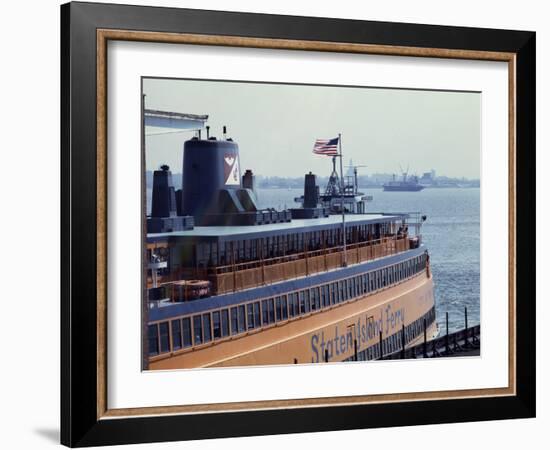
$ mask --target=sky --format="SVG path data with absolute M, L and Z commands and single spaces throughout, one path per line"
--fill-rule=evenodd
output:
M 400 173 L 400 166 L 409 168 L 409 173 L 419 175 L 434 168 L 439 176 L 480 178 L 481 94 L 470 92 L 431 91 L 360 87 L 293 85 L 245 82 L 159 79 L 144 79 L 145 108 L 195 114 L 207 114 L 212 136 L 221 137 L 223 125 L 227 125 L 228 135 L 239 144 L 241 169 L 252 169 L 256 175 L 298 177 L 310 171 L 322 176 L 331 174 L 331 157 L 312 154 L 314 141 L 319 138 L 328 139 L 342 135 L 342 148 L 345 165 L 352 159 L 355 165 L 366 165 L 358 171 L 366 176 L 375 173 Z M 146 170 L 154 170 L 164 163 L 169 165 L 174 174 L 182 171 L 183 143 L 194 135 L 190 131 L 153 135 L 151 130 L 147 130 L 146 145 Z

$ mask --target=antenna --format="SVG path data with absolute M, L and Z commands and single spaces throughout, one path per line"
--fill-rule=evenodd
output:
M 346 168 L 352 168 L 354 173 L 354 193 L 357 194 L 358 190 L 358 168 L 363 168 L 368 166 L 365 165 L 348 165 L 350 166 L 346 166 Z

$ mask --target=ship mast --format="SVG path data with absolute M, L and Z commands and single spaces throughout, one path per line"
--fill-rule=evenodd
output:
M 336 169 L 336 156 L 332 156 L 332 172 L 329 179 L 327 186 L 325 190 L 325 196 L 336 196 L 338 192 L 340 183 L 339 180 L 339 176 Z
M 343 259 L 342 263 L 343 267 L 347 267 L 346 242 L 346 235 L 345 218 L 344 195 L 344 191 L 345 187 L 344 187 L 343 164 L 343 158 L 341 133 L 339 133 L 338 136 L 339 151 L 340 163 L 340 170 L 341 176 L 340 175 L 341 192 L 341 200 L 342 222 L 343 248 Z

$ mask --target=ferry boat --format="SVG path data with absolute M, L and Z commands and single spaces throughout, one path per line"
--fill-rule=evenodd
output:
M 421 342 L 425 335 L 436 334 L 434 287 L 427 249 L 422 241 L 421 226 L 426 217 L 416 213 L 368 213 L 364 196 L 332 180 L 332 191 L 320 196 L 315 174 L 305 174 L 304 193 L 300 207 L 285 210 L 263 209 L 258 206 L 252 170 L 241 175 L 238 144 L 224 135 L 223 139 L 194 137 L 184 143 L 182 190 L 174 190 L 169 166 L 163 166 L 154 172 L 151 214 L 147 218 L 145 269 L 144 368 L 149 370 L 252 365 L 317 363 L 374 360 Z

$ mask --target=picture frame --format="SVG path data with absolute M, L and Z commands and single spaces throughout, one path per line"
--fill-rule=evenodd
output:
M 535 34 L 531 32 L 304 17 L 85 3 L 76 2 L 61 7 L 61 305 L 61 443 L 72 447 L 321 431 L 534 417 L 535 407 Z M 277 400 L 198 405 L 177 405 L 131 409 L 110 409 L 107 400 L 107 249 L 107 94 L 107 43 L 111 41 L 152 42 L 171 45 L 186 44 L 239 48 L 280 49 L 301 52 L 306 51 L 507 62 L 509 75 L 509 138 L 508 242 L 509 268 L 508 302 L 509 310 L 509 387 L 467 391 L 438 391 L 421 393 Z

